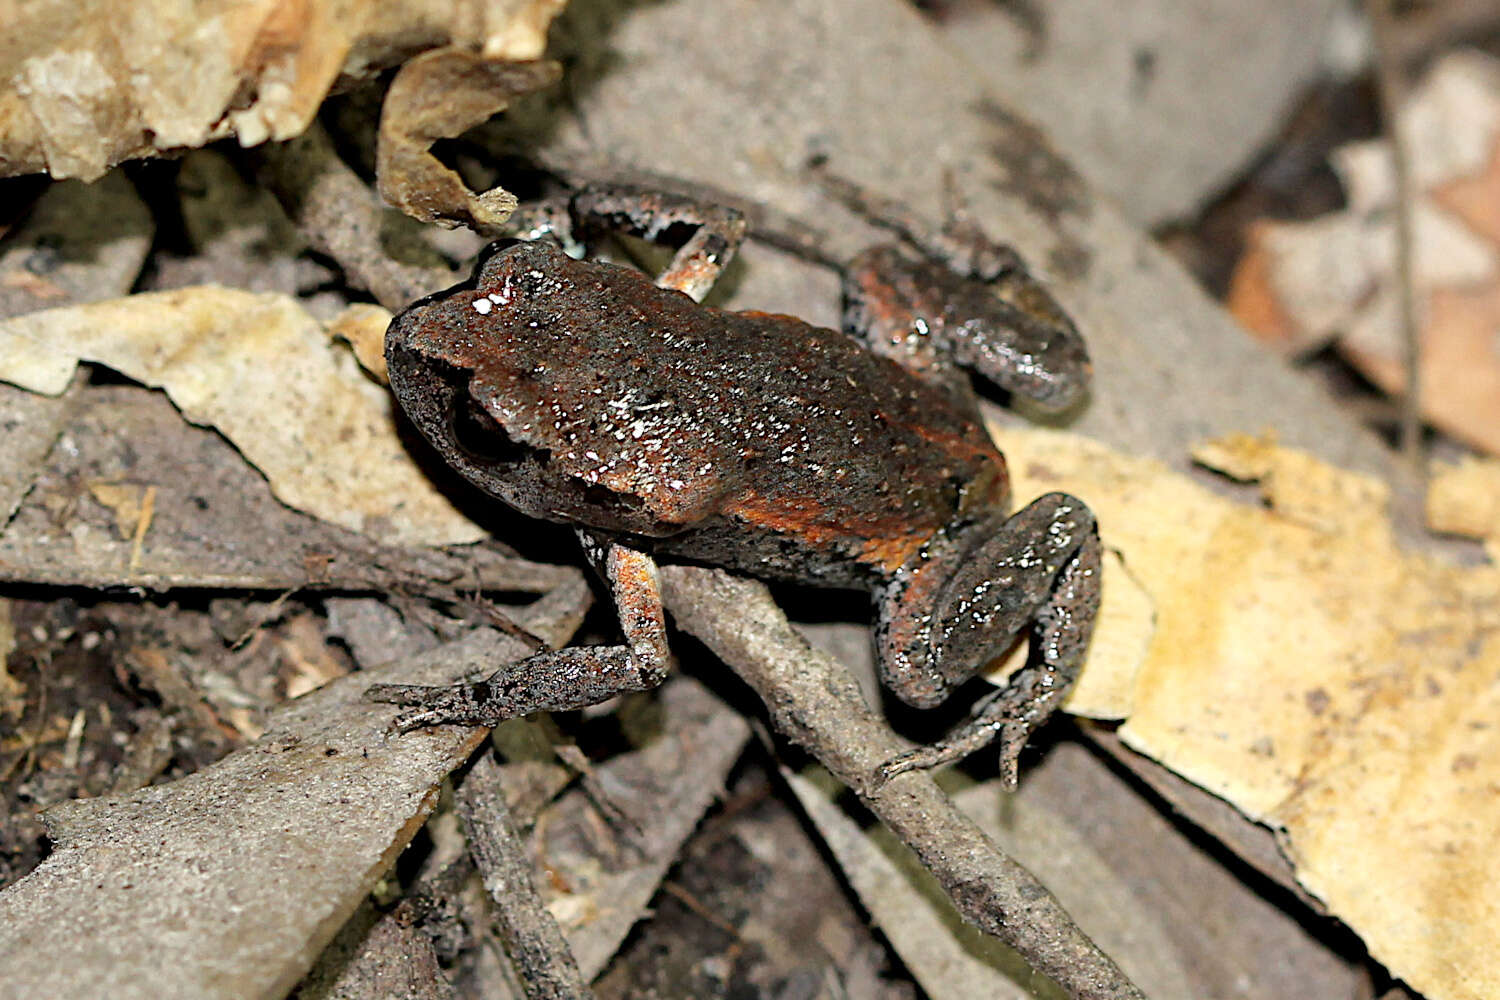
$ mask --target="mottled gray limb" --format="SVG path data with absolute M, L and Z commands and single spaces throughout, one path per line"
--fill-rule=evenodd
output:
M 676 252 L 669 266 L 657 277 L 658 286 L 682 291 L 701 302 L 732 258 L 745 236 L 745 219 L 736 209 L 682 195 L 625 187 L 582 190 L 571 202 L 576 224 L 585 231 L 616 230 L 659 243 L 675 227 L 686 225 L 694 227 L 694 232 Z
M 953 686 L 999 656 L 1024 627 L 1031 625 L 1031 651 L 1027 663 L 1010 678 L 1006 686 L 978 706 L 971 718 L 938 742 L 900 755 L 882 768 L 887 778 L 913 769 L 928 769 L 961 759 L 998 739 L 1000 746 L 1000 778 L 1008 791 L 1018 784 L 1018 761 L 1028 739 L 1060 706 L 1079 675 L 1100 602 L 1100 542 L 1092 512 L 1081 501 L 1061 492 L 1041 497 L 1009 519 L 996 534 L 968 556 L 945 583 L 936 603 L 935 623 L 921 635 L 924 660 Z M 961 661 L 944 663 L 945 655 L 962 648 Z M 988 635 L 988 644 L 975 646 L 974 635 Z
M 624 693 L 648 690 L 659 685 L 667 675 L 671 663 L 655 563 L 648 555 L 622 545 L 596 542 L 587 533 L 583 537 L 586 555 L 599 566 L 611 588 L 626 644 L 610 646 L 580 646 L 541 652 L 506 666 L 477 683 L 437 687 L 385 684 L 372 686 L 365 694 L 370 700 L 412 707 L 393 724 L 402 732 L 442 724 L 488 726 L 541 711 L 566 711 L 584 708 Z

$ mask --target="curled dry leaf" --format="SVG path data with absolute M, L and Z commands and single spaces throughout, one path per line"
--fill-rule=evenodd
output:
M 437 160 L 429 149 L 437 139 L 455 137 L 506 107 L 513 98 L 556 82 L 561 68 L 551 61 L 499 62 L 456 48 L 429 51 L 405 64 L 391 84 L 382 110 L 376 170 L 381 194 L 391 204 L 422 221 L 467 225 L 482 233 L 495 234 L 516 207 L 516 197 L 499 187 L 478 195 L 470 191 L 458 174 Z
M 562 0 L 507 0 L 478 4 L 462 0 L 408 0 L 392 3 L 369 0 L 214 0 L 186 5 L 135 3 L 121 12 L 101 0 L 82 4 L 11 4 L 5 23 L 10 36 L 34 41 L 0 51 L 0 120 L 8 124 L 0 143 L 0 176 L 46 171 L 58 178 L 98 179 L 112 164 L 234 136 L 245 146 L 295 137 L 306 128 L 335 81 L 364 78 L 437 45 L 461 47 L 490 59 L 531 60 L 543 52 L 548 27 Z
M 362 374 L 347 351 L 330 350 L 328 332 L 290 297 L 203 286 L 27 314 L 0 322 L 0 379 L 51 396 L 63 391 L 79 361 L 97 361 L 145 384 L 163 389 L 189 420 L 218 429 L 265 475 L 278 499 L 292 507 L 341 526 L 403 544 L 439 544 L 476 541 L 483 532 L 451 506 L 413 462 L 394 433 L 390 394 Z
M 349 306 L 333 319 L 328 328 L 329 334 L 348 343 L 361 367 L 380 384 L 387 385 L 388 381 L 384 351 L 384 336 L 391 319 L 391 312 L 374 304 L 357 303 Z
M 1156 607 L 1155 633 L 1133 685 L 1134 709 L 1120 733 L 1126 743 L 1237 805 L 1246 815 L 1280 829 L 1299 881 L 1363 938 L 1376 958 L 1425 995 L 1448 1000 L 1478 1000 L 1500 992 L 1500 962 L 1490 944 L 1500 932 L 1500 913 L 1490 889 L 1500 878 L 1492 831 L 1500 827 L 1500 738 L 1493 724 L 1500 706 L 1500 566 L 1458 567 L 1402 550 L 1390 531 L 1383 484 L 1259 439 L 1239 436 L 1199 450 L 1199 461 L 1262 484 L 1268 507 L 1236 504 L 1151 460 L 1127 457 L 1078 436 L 1040 430 L 1014 430 L 999 434 L 1016 476 L 1018 496 L 1062 488 L 1086 499 L 1098 514 L 1106 545 L 1118 550 Z M 1100 658 L 1096 649 L 1085 671 L 1135 670 Z
M 1401 122 L 1419 195 L 1415 207 L 1413 280 L 1419 304 L 1423 366 L 1421 393 L 1424 417 L 1454 436 L 1493 453 L 1500 453 L 1500 357 L 1493 345 L 1500 319 L 1500 63 L 1479 53 L 1465 52 L 1445 57 L 1412 94 Z M 1347 210 L 1305 223 L 1263 223 L 1251 232 L 1250 250 L 1236 272 L 1229 305 L 1245 325 L 1286 353 L 1300 355 L 1338 336 L 1338 349 L 1361 372 L 1389 394 L 1404 392 L 1394 234 L 1394 170 L 1387 143 L 1365 142 L 1343 147 L 1333 160 L 1349 194 Z

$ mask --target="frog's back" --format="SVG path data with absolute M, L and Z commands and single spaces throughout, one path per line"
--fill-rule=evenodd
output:
M 966 509 L 1000 505 L 1006 485 L 1003 461 L 983 431 L 942 393 L 840 334 L 787 316 L 724 311 L 700 306 L 682 293 L 658 289 L 640 272 L 601 263 L 570 261 L 552 247 L 524 245 L 505 252 L 484 270 L 476 294 L 492 302 L 497 322 L 475 324 L 475 334 L 491 341 L 475 352 L 471 391 L 511 435 L 546 451 L 552 472 L 587 484 L 596 502 L 635 512 L 634 530 L 661 537 L 660 550 L 768 575 L 848 583 L 891 572 Z M 588 510 L 530 512 L 605 527 Z

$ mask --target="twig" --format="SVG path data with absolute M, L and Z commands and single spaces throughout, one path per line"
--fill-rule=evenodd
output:
M 674 566 L 661 569 L 667 603 L 680 626 L 702 640 L 762 697 L 779 731 L 805 748 L 851 789 L 916 855 L 941 884 L 965 920 L 1015 949 L 1034 967 L 1079 1000 L 1120 1000 L 1144 996 L 1075 924 L 1054 897 L 1032 874 L 1008 856 L 952 803 L 927 772 L 909 772 L 881 783 L 879 767 L 908 747 L 866 705 L 850 672 L 808 646 L 789 624 L 761 584 L 703 568 Z
M 675 898 L 687 908 L 712 926 L 730 936 L 731 939 L 738 941 L 742 937 L 739 928 L 712 910 L 695 895 L 684 887 L 668 879 L 662 883 L 662 890 Z
M 264 147 L 260 175 L 313 249 L 337 261 L 350 283 L 368 290 L 380 304 L 394 311 L 423 296 L 453 284 L 458 278 L 438 262 L 435 252 L 430 265 L 410 264 L 395 259 L 384 249 L 390 235 L 387 218 L 405 219 L 381 203 L 379 196 L 339 158 L 326 134 L 316 126 L 293 141 Z
M 1405 79 L 1398 59 L 1393 10 L 1394 0 L 1364 0 L 1373 31 L 1374 59 L 1381 116 L 1391 150 L 1395 185 L 1396 275 L 1398 287 L 1406 385 L 1400 412 L 1400 449 L 1421 477 L 1423 473 L 1421 438 L 1421 351 L 1414 284 L 1414 198 L 1409 153 L 1400 122 L 1401 110 L 1406 102 Z
M 393 909 L 390 915 L 405 925 L 419 929 L 429 938 L 439 959 L 449 964 L 472 944 L 473 937 L 465 914 L 461 891 L 465 883 L 475 874 L 476 868 L 471 856 L 465 853 L 438 871 L 423 875 L 409 887 L 404 897 Z
M 581 976 L 577 963 L 556 923 L 538 895 L 523 844 L 515 830 L 503 792 L 500 769 L 489 752 L 482 753 L 473 761 L 456 793 L 456 804 L 467 833 L 471 852 L 494 904 L 496 921 L 507 951 L 530 1000 L 580 1000 L 594 996 Z

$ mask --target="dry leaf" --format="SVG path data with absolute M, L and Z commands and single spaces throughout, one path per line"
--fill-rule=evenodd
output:
M 1435 425 L 1480 448 L 1500 454 L 1500 352 L 1495 351 L 1495 336 L 1500 327 L 1500 63 L 1479 53 L 1461 52 L 1444 58 L 1412 94 L 1401 119 L 1418 195 L 1414 210 L 1413 280 L 1418 298 L 1423 356 L 1421 395 L 1424 415 Z M 1333 157 L 1348 194 L 1348 209 L 1307 223 L 1264 223 L 1253 229 L 1250 246 L 1234 277 L 1229 305 L 1241 322 L 1288 354 L 1304 353 L 1337 336 L 1340 351 L 1369 379 L 1390 394 L 1403 393 L 1406 381 L 1395 264 L 1394 171 L 1388 146 L 1381 141 L 1346 146 Z
M 455 137 L 507 107 L 513 98 L 556 82 L 561 68 L 553 62 L 499 62 L 457 49 L 441 49 L 423 54 L 407 63 L 393 81 L 382 108 L 377 159 L 378 190 L 388 203 L 424 222 L 462 223 L 481 233 L 496 235 L 517 205 L 515 196 L 499 187 L 475 196 L 456 172 L 440 162 L 429 150 L 437 139 Z
M 1492 562 L 1500 566 L 1500 460 L 1469 457 L 1454 466 L 1434 466 L 1426 494 L 1426 514 L 1428 524 L 1433 530 L 1483 540 Z
M 389 310 L 374 304 L 355 303 L 349 306 L 331 321 L 328 328 L 329 335 L 349 343 L 361 367 L 382 385 L 389 385 L 384 354 L 384 336 L 392 317 Z
M 96 501 L 114 513 L 116 530 L 121 539 L 131 539 L 135 534 L 142 515 L 142 503 L 145 487 L 133 484 L 102 482 L 88 483 L 89 492 Z
M 323 618 L 309 613 L 295 615 L 275 631 L 273 639 L 282 656 L 286 698 L 290 699 L 302 696 L 349 672 L 347 665 L 334 656 L 323 629 Z
M 1478 1000 L 1500 994 L 1500 961 L 1491 945 L 1500 933 L 1500 908 L 1491 890 L 1500 878 L 1493 837 L 1500 824 L 1500 684 L 1500 567 L 1457 567 L 1402 550 L 1389 529 L 1383 484 L 1257 439 L 1239 437 L 1199 451 L 1197 458 L 1265 482 L 1269 508 L 1234 503 L 1151 460 L 1127 457 L 1075 435 L 1032 429 L 999 433 L 1023 497 L 1061 488 L 1086 499 L 1098 514 L 1105 545 L 1117 549 L 1155 606 L 1155 633 L 1134 685 L 1135 706 L 1120 734 L 1128 744 L 1235 804 L 1247 815 L 1280 829 L 1299 881 L 1362 937 L 1375 957 L 1432 1000 Z M 1134 670 L 1101 658 L 1096 650 L 1085 671 Z
M 24 710 L 25 686 L 8 673 L 6 666 L 9 656 L 15 645 L 15 635 L 10 601 L 0 598 L 0 716 L 8 716 L 19 717 Z
M 561 0 L 409 0 L 393 3 L 357 0 L 212 0 L 186 5 L 143 3 L 119 8 L 102 0 L 73 4 L 28 4 L 7 0 L 0 8 L 10 38 L 30 40 L 0 52 L 0 121 L 7 123 L 0 144 L 0 176 L 45 171 L 57 177 L 99 178 L 113 164 L 234 136 L 245 146 L 293 138 L 306 128 L 332 85 L 340 79 L 365 78 L 425 50 L 446 44 L 480 53 L 487 59 L 532 60 L 544 50 L 548 25 L 562 5 Z
M 521 643 L 483 631 L 425 656 L 348 677 L 278 709 L 263 739 L 186 778 L 123 795 L 67 802 L 45 815 L 55 850 L 35 871 L 0 892 L 0 953 L 7 957 L 0 997 L 95 996 L 149 999 L 283 997 L 424 822 L 446 774 L 467 759 L 487 731 L 445 726 L 407 738 L 390 738 L 393 708 L 363 701 L 362 692 L 375 680 L 444 683 L 523 654 Z M 109 933 L 79 933 L 79 928 L 109 927 Z
M 79 360 L 97 361 L 148 385 L 163 388 L 189 420 L 216 428 L 267 478 L 276 497 L 290 506 L 336 524 L 402 544 L 439 544 L 476 541 L 484 532 L 453 508 L 414 463 L 392 431 L 391 397 L 362 374 L 346 351 L 330 349 L 328 332 L 290 297 L 203 286 L 33 313 L 0 322 L 0 378 L 36 392 L 54 395 L 64 390 Z

